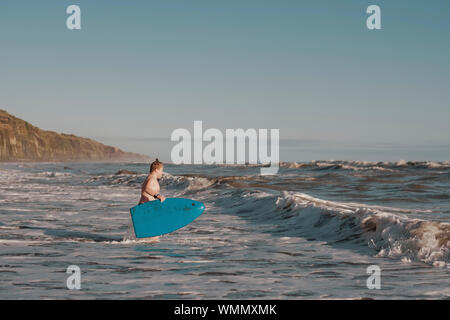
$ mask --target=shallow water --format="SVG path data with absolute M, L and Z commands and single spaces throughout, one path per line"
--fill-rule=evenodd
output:
M 204 201 L 207 211 L 191 224 L 156 241 L 132 239 L 129 234 L 129 208 L 138 202 L 140 187 L 146 176 L 148 165 L 124 163 L 114 164 L 71 163 L 59 164 L 0 164 L 0 299 L 14 299 L 145 298 L 149 299 L 182 298 L 202 299 L 245 298 L 327 299 L 368 297 L 376 299 L 421 298 L 449 299 L 450 295 L 450 194 L 450 163 L 416 162 L 381 163 L 324 161 L 304 163 L 283 163 L 277 176 L 259 176 L 260 168 L 256 166 L 165 166 L 166 174 L 161 181 L 162 193 L 168 197 L 184 197 Z M 65 269 L 70 265 L 78 265 L 81 269 L 81 290 L 67 290 Z M 381 290 L 369 290 L 366 285 L 368 265 L 378 265 L 381 269 Z M 116 174 L 119 169 L 131 170 L 137 174 Z

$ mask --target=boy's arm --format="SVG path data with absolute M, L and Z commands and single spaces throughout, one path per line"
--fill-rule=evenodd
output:
M 165 199 L 166 198 L 156 191 L 160 189 L 158 188 L 157 187 L 157 182 L 155 183 L 149 182 L 151 183 L 147 183 L 147 185 L 145 189 L 145 192 L 156 199 L 160 200 L 162 202 L 165 200 Z M 159 188 L 159 185 L 158 186 Z
M 155 198 L 160 200 L 162 203 L 165 199 L 166 198 L 159 193 L 155 196 Z M 157 182 L 156 182 L 158 185 L 158 189 L 160 189 L 159 183 Z

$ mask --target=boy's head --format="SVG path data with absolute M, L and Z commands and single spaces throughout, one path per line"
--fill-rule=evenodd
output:
M 159 179 L 162 177 L 163 171 L 163 163 L 157 159 L 151 163 L 150 168 L 150 173 L 154 173 L 157 175 L 157 179 Z

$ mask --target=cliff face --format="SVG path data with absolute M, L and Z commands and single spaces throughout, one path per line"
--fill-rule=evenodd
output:
M 59 134 L 55 132 L 42 130 L 23 120 L 17 118 L 11 115 L 4 110 L 0 110 L 0 161 L 143 161 L 147 162 L 151 159 L 143 155 L 133 153 L 125 152 L 115 147 L 104 145 L 96 141 L 67 134 Z

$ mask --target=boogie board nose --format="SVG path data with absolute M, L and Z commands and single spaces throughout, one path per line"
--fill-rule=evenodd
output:
M 196 208 L 194 209 L 204 211 L 205 209 L 205 205 L 201 202 L 193 200 L 192 201 L 192 208 Z

